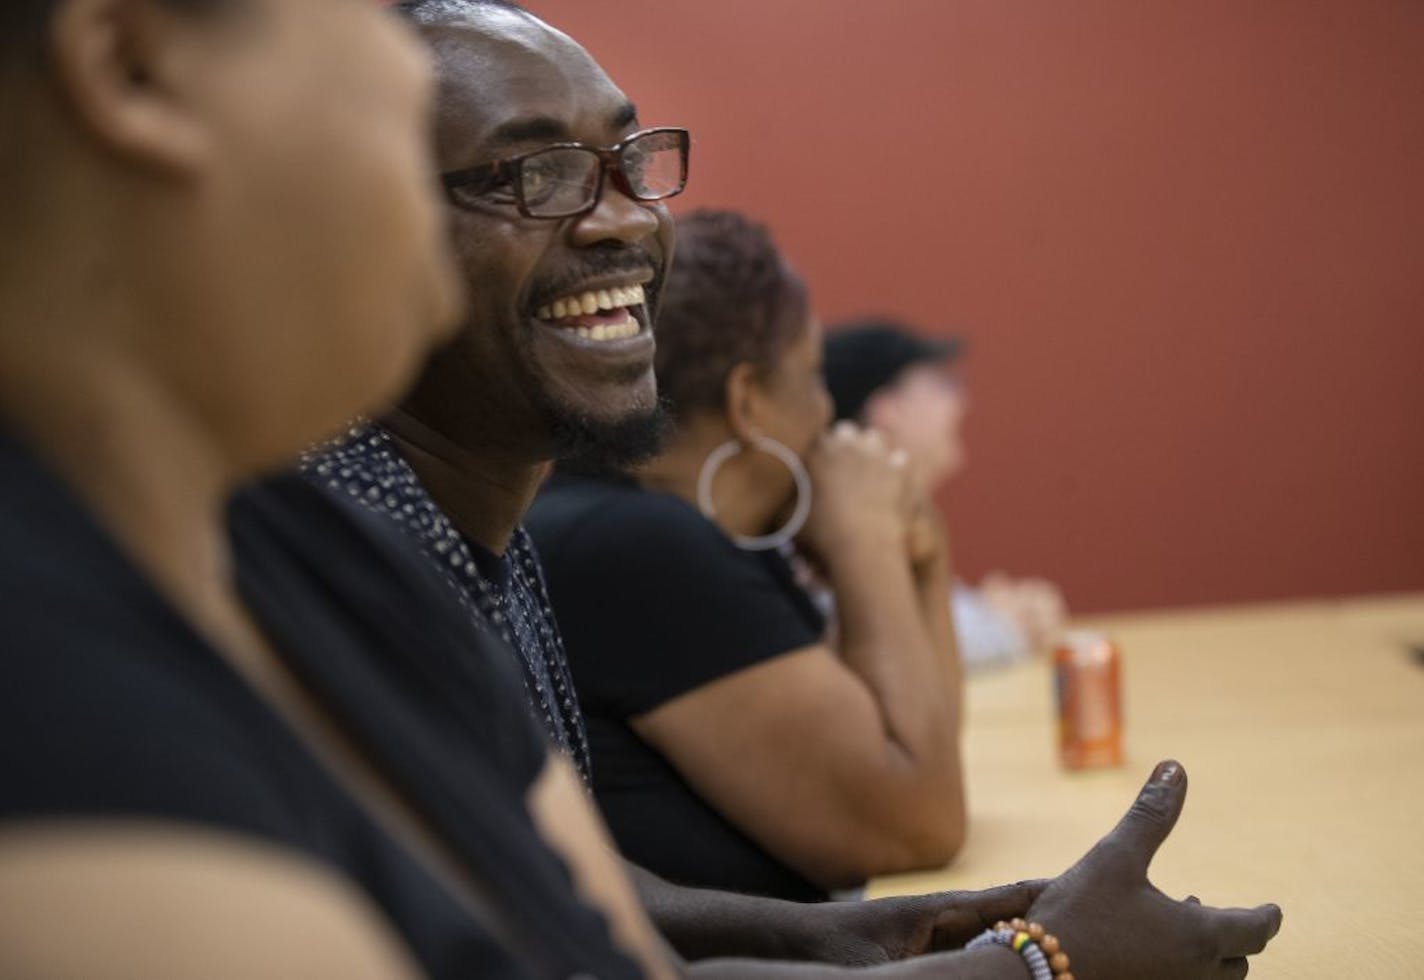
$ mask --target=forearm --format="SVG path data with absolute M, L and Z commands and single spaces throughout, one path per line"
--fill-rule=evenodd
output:
M 843 548 L 830 570 L 838 608 L 843 663 L 860 678 L 875 702 L 886 746 L 879 754 L 876 798 L 884 803 L 871 813 L 890 836 L 882 839 L 879 858 L 865 865 L 873 873 L 933 866 L 947 862 L 960 849 L 968 826 L 960 750 L 961 712 L 959 670 L 948 607 L 947 562 L 939 571 L 917 576 L 902 549 L 869 540 L 856 548 Z M 860 839 L 868 847 L 874 838 L 864 831 Z
M 808 907 L 778 900 L 727 892 L 676 885 L 625 860 L 625 865 L 646 911 L 658 930 L 680 955 L 690 960 L 734 956 L 781 960 L 802 958 L 811 955 L 810 943 L 801 943 L 800 918 Z
M 930 563 L 917 569 L 915 575 L 917 599 L 924 625 L 930 641 L 937 654 L 941 680 L 947 702 L 951 705 L 955 719 L 962 725 L 962 662 L 952 614 L 951 592 L 953 583 L 952 563 L 947 550 Z
M 929 895 L 850 902 L 799 903 L 675 885 L 630 863 L 624 863 L 654 923 L 687 959 L 700 961 L 715 957 L 752 957 L 763 960 L 790 960 L 867 967 L 919 956 L 933 950 L 954 950 L 980 933 L 985 923 L 1025 915 L 1048 882 L 1029 881 L 976 892 L 944 892 Z
M 880 541 L 867 534 L 838 549 L 829 564 L 830 579 L 836 598 L 840 632 L 840 653 L 847 666 L 862 679 L 878 705 L 886 732 L 922 774 L 939 779 L 957 759 L 959 724 L 957 684 L 946 684 L 945 667 L 954 654 L 946 627 L 945 599 L 942 594 L 940 608 L 931 610 L 901 548 L 892 540 Z
M 963 776 L 961 739 L 963 731 L 963 669 L 952 615 L 951 594 L 953 579 L 952 566 L 947 547 L 933 563 L 917 570 L 916 580 L 917 596 L 923 622 L 931 644 L 936 654 L 941 688 L 946 706 L 949 723 L 953 725 L 954 741 L 944 761 L 946 778 L 956 790 L 949 804 L 958 825 L 961 844 L 968 822 L 968 808 Z
M 995 946 L 973 950 L 928 955 L 868 968 L 854 968 L 816 963 L 772 963 L 754 960 L 708 960 L 690 966 L 685 976 L 699 980 L 852 980 L 856 978 L 873 978 L 879 980 L 1024 980 L 1032 975 L 1019 955 L 1004 947 Z

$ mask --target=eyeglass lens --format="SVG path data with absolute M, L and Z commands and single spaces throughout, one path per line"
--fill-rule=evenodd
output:
M 524 158 L 522 169 L 522 190 L 525 206 L 536 214 L 558 215 L 579 211 L 590 204 L 598 186 L 600 159 L 594 151 L 577 147 L 556 147 Z M 681 188 L 684 176 L 681 135 L 674 133 L 650 133 L 626 144 L 621 153 L 622 171 L 635 197 L 645 200 L 657 200 L 676 194 Z

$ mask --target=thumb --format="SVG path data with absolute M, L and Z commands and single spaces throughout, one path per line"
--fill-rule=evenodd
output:
M 1149 865 L 1155 853 L 1174 827 L 1184 805 L 1187 786 L 1186 774 L 1181 764 L 1172 759 L 1159 763 L 1126 814 L 1103 842 L 1112 844 L 1112 849 L 1127 856 L 1136 871 L 1145 877 Z

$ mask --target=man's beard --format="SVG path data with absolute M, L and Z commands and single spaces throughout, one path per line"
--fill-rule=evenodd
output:
M 672 428 L 672 416 L 667 403 L 660 398 L 651 406 L 616 419 L 600 419 L 540 397 L 540 407 L 554 441 L 558 468 L 566 472 L 600 473 L 626 470 L 657 455 L 664 447 Z
M 518 334 L 510 361 L 522 389 L 530 394 L 531 402 L 551 439 L 556 466 L 563 471 L 596 474 L 624 471 L 657 455 L 662 451 L 673 428 L 670 403 L 659 396 L 648 406 L 616 418 L 601 418 L 568 404 L 552 394 L 536 358 L 528 334 Z

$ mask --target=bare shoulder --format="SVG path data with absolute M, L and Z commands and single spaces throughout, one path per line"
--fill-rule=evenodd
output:
M 363 980 L 411 980 L 420 975 L 400 941 L 362 893 L 331 870 L 291 852 L 233 835 L 158 823 L 50 822 L 10 826 L 0 835 L 0 971 L 0 976 L 32 978 L 84 977 L 93 980 L 161 980 L 200 976 L 212 980 L 236 980 L 258 976 L 275 980 L 329 976 Z
M 552 755 L 538 779 L 532 784 L 526 799 L 533 818 L 544 837 L 569 865 L 580 897 L 607 917 L 617 943 L 642 966 L 644 973 L 655 980 L 671 980 L 676 974 L 669 951 L 648 919 L 607 830 L 571 765 L 559 755 Z

